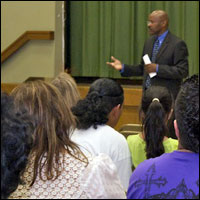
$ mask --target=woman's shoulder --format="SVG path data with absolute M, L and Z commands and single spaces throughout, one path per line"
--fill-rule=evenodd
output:
M 125 193 L 124 191 L 118 175 L 116 166 L 108 155 L 101 153 L 97 156 L 94 156 L 92 159 L 91 157 L 88 165 L 85 169 L 83 174 L 81 183 L 84 188 L 85 191 L 90 198 L 97 198 L 95 199 L 102 198 L 126 198 Z
M 171 137 L 167 138 L 167 139 L 163 141 L 163 143 L 168 144 L 173 144 L 178 145 L 178 140 L 177 139 L 169 138 Z
M 134 134 L 136 135 L 129 135 L 127 138 L 127 142 L 130 143 L 134 143 L 136 142 L 139 143 L 137 142 L 144 143 L 144 141 L 140 136 L 139 134 Z
M 177 150 L 178 146 L 178 140 L 177 139 L 169 138 L 165 140 L 164 139 L 163 143 L 165 150 L 166 153 L 171 152 L 175 150 Z
M 107 125 L 102 125 L 104 126 L 98 126 L 98 131 L 104 135 L 106 140 L 108 139 L 110 140 L 115 139 L 116 143 L 118 141 L 124 141 L 126 140 L 124 136 L 119 132 L 113 128 Z
M 100 153 L 96 156 L 90 156 L 89 159 L 89 164 L 91 167 L 92 170 L 93 166 L 95 166 L 94 170 L 98 165 L 98 167 L 100 166 L 104 168 L 97 168 L 99 169 L 106 172 L 107 170 L 107 172 L 111 171 L 109 172 L 113 171 L 112 172 L 116 171 L 117 173 L 117 169 L 111 158 L 109 157 L 110 156 L 104 153 Z

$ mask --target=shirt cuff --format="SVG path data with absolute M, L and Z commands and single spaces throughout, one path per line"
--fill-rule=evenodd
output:
M 122 64 L 122 69 L 118 72 L 123 73 L 124 71 L 124 64 Z
M 158 69 L 159 65 L 157 63 L 156 68 L 156 73 L 158 73 Z

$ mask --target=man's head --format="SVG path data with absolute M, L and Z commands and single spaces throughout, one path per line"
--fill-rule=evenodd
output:
M 179 139 L 179 148 L 182 148 L 197 153 L 199 152 L 199 78 L 197 75 L 193 75 L 192 77 L 185 80 L 176 99 L 175 106 L 175 116 L 176 120 L 174 122 L 175 131 L 178 139 Z
M 168 15 L 165 11 L 161 10 L 156 10 L 154 11 L 149 15 L 148 20 L 148 25 L 147 25 L 149 30 L 149 34 L 152 35 L 156 35 L 158 36 L 165 32 L 168 28 L 168 21 L 169 23 Z

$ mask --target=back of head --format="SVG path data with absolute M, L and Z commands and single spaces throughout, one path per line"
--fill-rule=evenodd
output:
M 77 101 L 80 100 L 80 94 L 79 92 L 75 81 L 70 75 L 65 72 L 61 72 L 52 82 L 52 84 L 58 88 L 61 93 L 68 104 L 70 108 L 75 105 L 76 105 Z
M 95 127 L 96 129 L 97 125 L 106 124 L 108 120 L 108 115 L 114 107 L 120 104 L 121 105 L 123 104 L 124 98 L 123 88 L 116 82 L 114 80 L 106 78 L 101 78 L 93 82 L 85 99 L 81 100 L 77 103 L 78 104 L 71 109 L 74 114 L 78 119 L 78 125 L 77 125 L 79 129 L 87 129 L 93 125 L 94 129 Z
M 30 117 L 25 110 L 21 110 L 20 112 L 16 112 L 14 106 L 12 97 L 9 96 L 2 92 L 1 97 L 1 199 L 8 198 L 11 193 L 15 191 L 18 185 L 21 181 L 20 177 L 27 164 L 28 156 L 32 146 L 32 138 L 33 128 L 32 121 Z
M 66 131 L 75 126 L 74 119 L 69 107 L 63 100 L 63 97 L 57 88 L 53 85 L 49 83 L 44 81 L 39 80 L 37 81 L 32 81 L 21 84 L 12 91 L 10 95 L 14 96 L 16 107 L 18 108 L 23 104 L 32 116 L 33 115 L 35 120 L 35 124 L 38 129 L 42 129 L 42 133 L 40 136 L 36 130 L 36 137 L 43 137 L 39 139 L 45 140 L 47 138 L 53 137 L 52 134 L 56 135 L 61 134 L 63 128 L 66 128 Z M 61 135 L 58 136 L 61 137 Z
M 34 142 L 33 149 L 34 154 L 35 152 L 34 181 L 36 177 L 38 172 L 38 168 L 42 168 L 43 166 L 40 161 L 42 157 L 46 154 L 46 162 L 48 167 L 46 172 L 46 176 L 50 179 L 53 178 L 53 171 L 52 173 L 53 165 L 53 159 L 55 155 L 58 166 L 59 155 L 65 148 L 71 156 L 69 146 L 72 150 L 76 147 L 70 139 L 70 132 L 74 129 L 75 125 L 75 120 L 68 105 L 63 101 L 63 97 L 57 88 L 53 85 L 49 83 L 40 80 L 38 81 L 34 81 L 21 84 L 11 92 L 15 99 L 15 103 L 18 108 L 23 104 L 35 120 Z
M 146 154 L 147 158 L 151 158 L 159 156 L 164 152 L 163 140 L 165 135 L 168 133 L 167 125 L 168 117 L 170 116 L 171 110 L 173 106 L 173 98 L 171 94 L 168 90 L 167 88 L 159 86 L 152 86 L 149 88 L 143 93 L 141 106 L 140 110 L 140 114 L 142 119 L 142 123 L 144 128 L 144 133 L 146 145 Z
M 193 75 L 193 76 L 185 80 L 181 87 L 181 88 L 176 99 L 175 106 L 175 117 L 178 125 L 179 133 L 179 141 L 180 143 L 183 148 L 191 151 L 197 153 L 199 153 L 199 76 L 197 75 Z

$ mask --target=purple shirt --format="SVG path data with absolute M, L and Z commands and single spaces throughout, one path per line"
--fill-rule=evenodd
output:
M 165 153 L 157 158 L 149 159 L 141 163 L 134 171 L 130 179 L 129 186 L 127 194 L 127 199 L 145 199 L 149 198 L 158 199 L 192 199 L 199 198 L 199 154 L 195 153 L 183 152 L 179 151 L 175 151 L 171 153 Z

